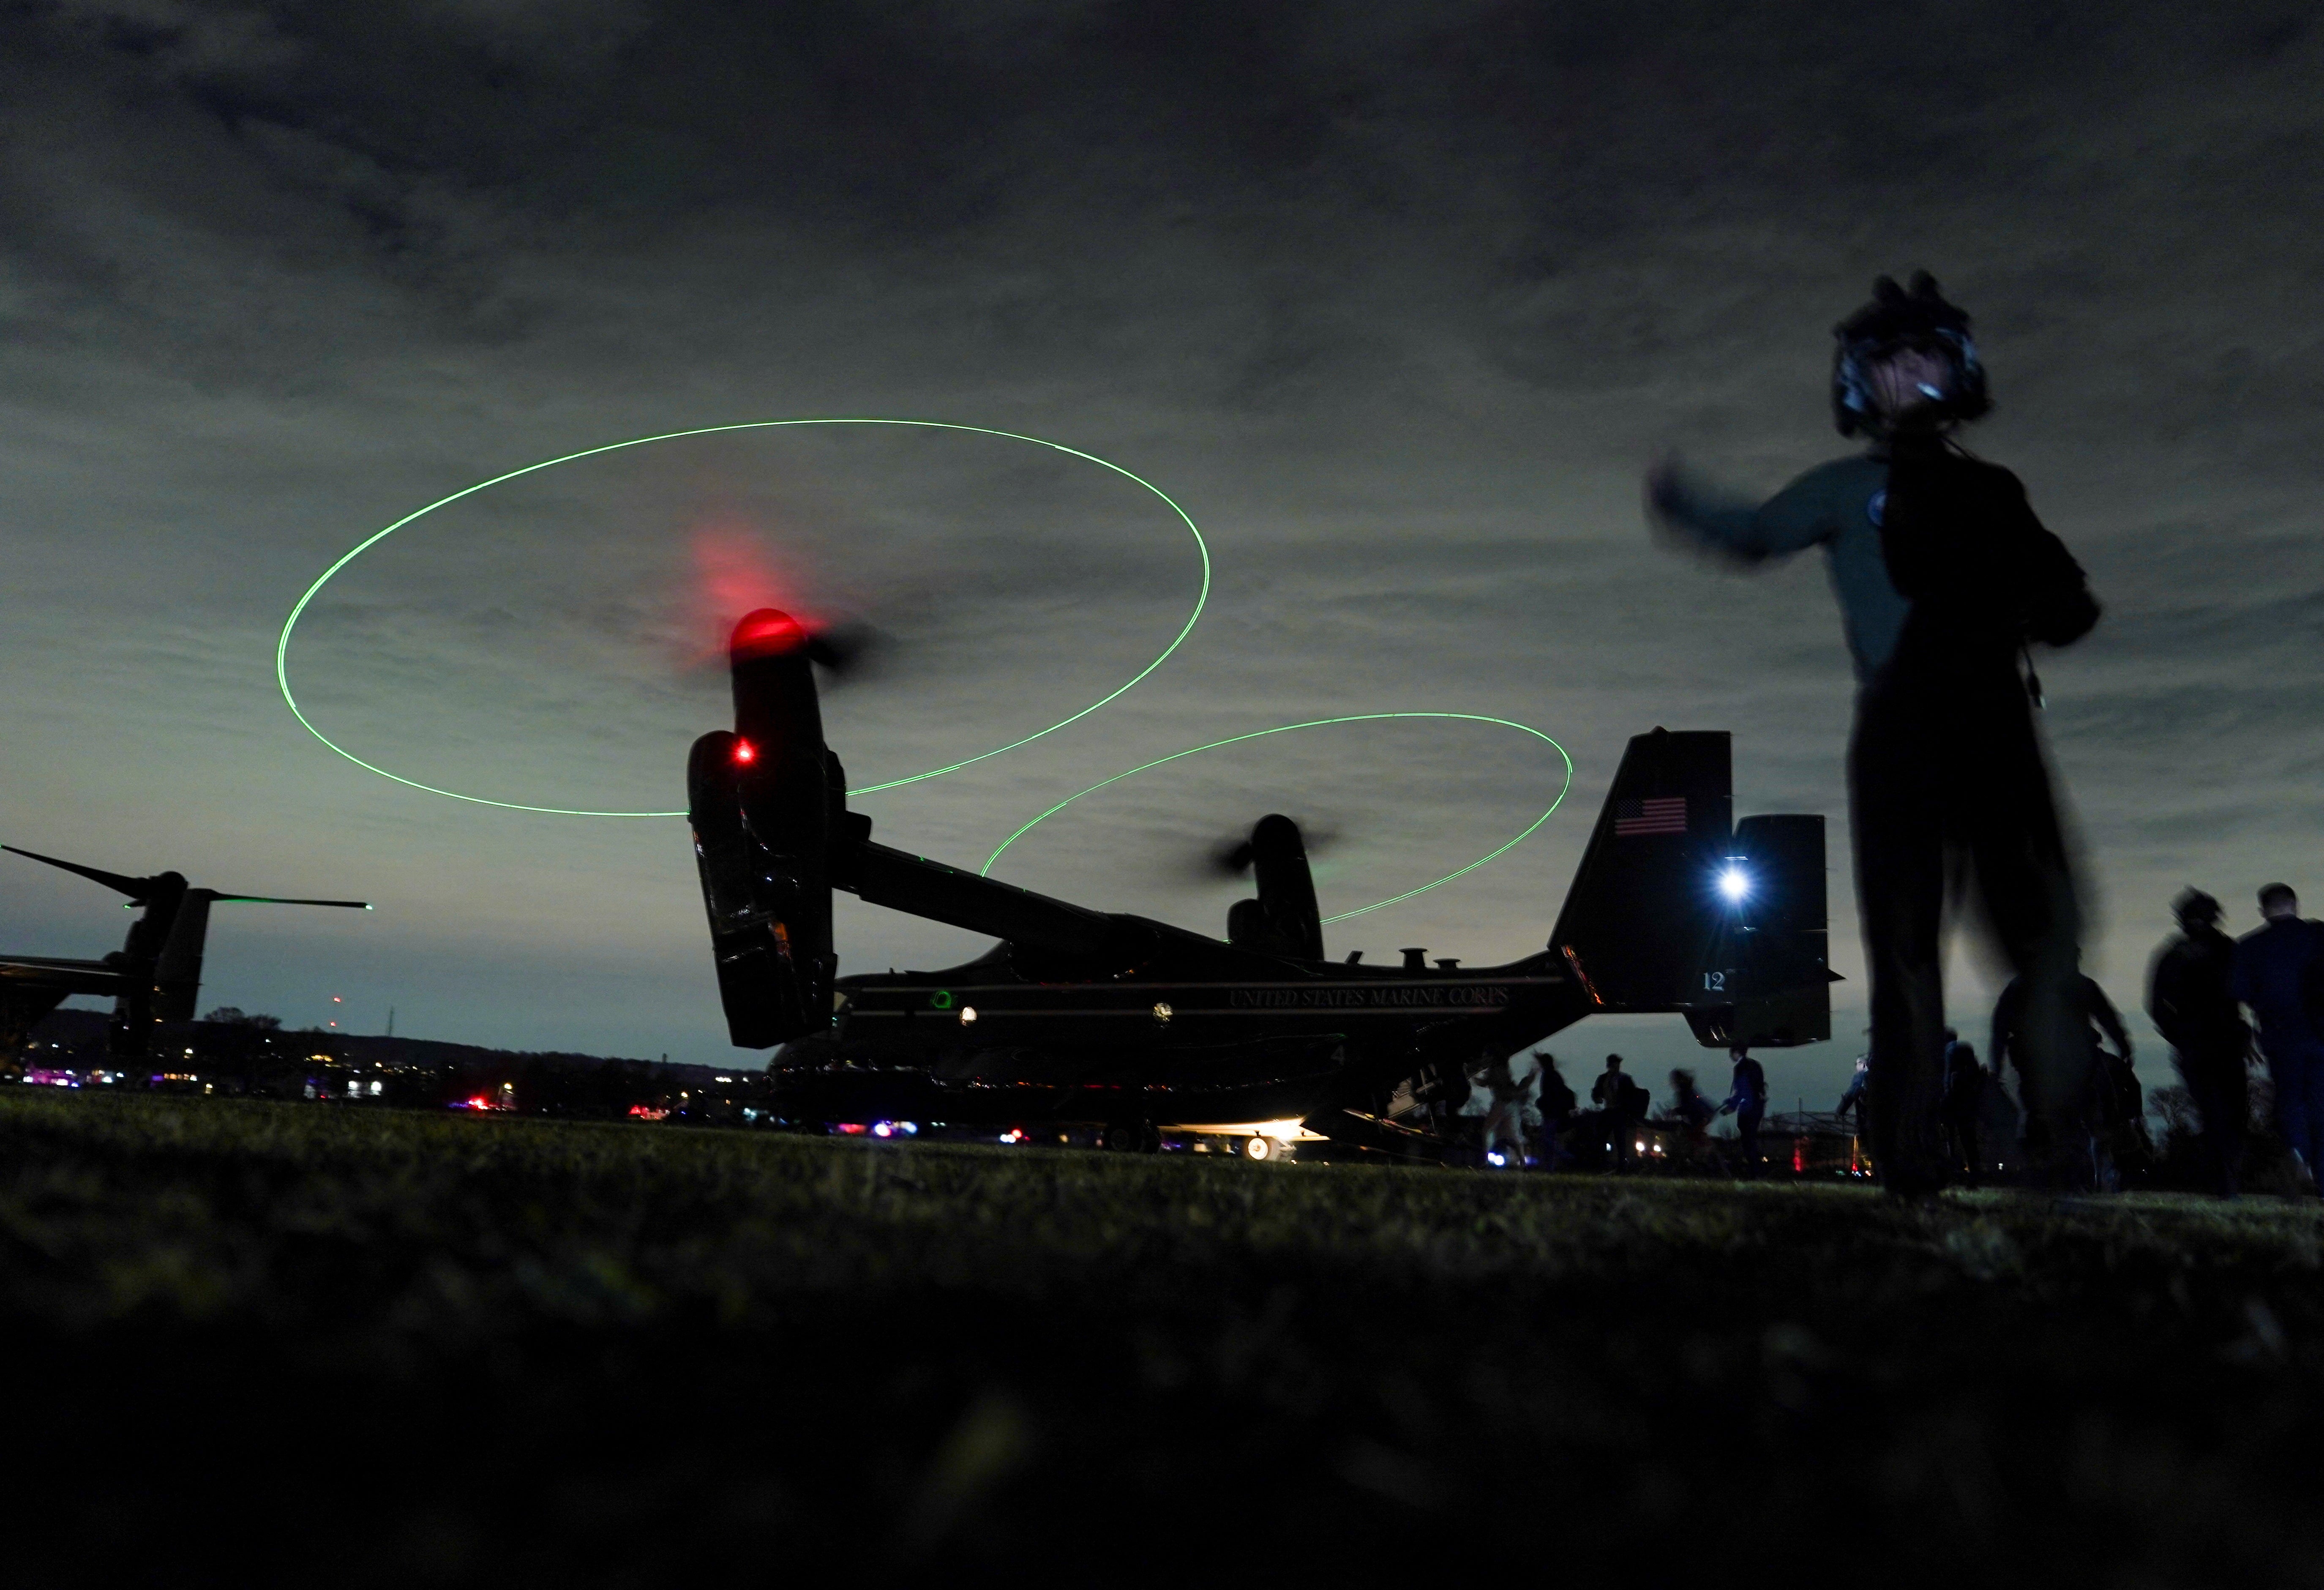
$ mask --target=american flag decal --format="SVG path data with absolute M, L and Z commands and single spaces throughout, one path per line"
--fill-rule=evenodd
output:
M 1689 827 L 1684 796 L 1618 801 L 1616 808 L 1614 831 L 1618 837 L 1686 833 Z

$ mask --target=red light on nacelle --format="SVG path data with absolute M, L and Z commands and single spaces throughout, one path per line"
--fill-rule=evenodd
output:
M 773 608 L 761 608 L 748 615 L 735 625 L 730 642 L 731 654 L 739 661 L 791 652 L 804 645 L 809 638 L 807 628 L 789 615 Z
M 756 747 L 747 740 L 737 738 L 733 750 L 732 759 L 738 765 L 749 764 L 755 761 L 757 754 Z

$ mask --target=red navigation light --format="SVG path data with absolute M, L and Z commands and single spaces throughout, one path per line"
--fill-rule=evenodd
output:
M 757 749 L 749 740 L 737 738 L 733 747 L 733 761 L 739 765 L 746 765 L 754 762 L 757 755 Z
M 809 638 L 807 630 L 794 616 L 775 608 L 761 608 L 746 615 L 735 625 L 729 646 L 733 658 L 744 660 L 788 653 L 804 645 Z

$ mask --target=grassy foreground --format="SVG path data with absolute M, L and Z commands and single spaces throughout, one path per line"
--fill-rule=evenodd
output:
M 666 1583 L 683 1574 L 918 1579 L 959 1565 L 1110 1581 L 1182 1578 L 1190 1571 L 1440 1564 L 1633 1580 L 1775 1571 L 1918 1584 L 2040 1574 L 2065 1583 L 2311 1585 L 2324 1579 L 2324 1539 L 2312 1521 L 2324 1425 L 2324 1213 L 2309 1204 L 1973 1195 L 1916 1209 L 1856 1189 L 1590 1179 L 855 1142 L 8 1089 L 0 1093 L 0 1306 L 5 1309 L 14 1578 L 44 1584 L 226 1563 L 332 1583 L 463 1584 L 523 1571 L 593 1584 Z

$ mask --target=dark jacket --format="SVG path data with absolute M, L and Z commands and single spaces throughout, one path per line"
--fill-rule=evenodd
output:
M 1983 642 L 2009 656 L 2027 642 L 2059 646 L 2077 641 L 2096 624 L 2100 610 L 2077 562 L 2033 513 L 2022 482 L 2009 470 L 1968 456 L 1936 437 L 1900 437 L 1894 445 L 1881 533 L 1884 559 L 1895 589 L 1914 605 L 1914 627 L 1941 631 L 1949 641 Z
M 1946 651 L 1972 636 L 1988 637 L 1981 651 L 1997 661 L 2013 655 L 2021 641 L 2062 646 L 2089 631 L 2100 614 L 2081 570 L 2059 540 L 2038 522 L 2016 476 L 1931 438 L 1907 438 L 1891 450 L 1838 459 L 1811 470 L 1757 506 L 1681 476 L 1657 485 L 1654 512 L 1669 527 L 1740 562 L 1757 563 L 1820 546 L 1824 549 L 1859 683 L 1872 683 L 1895 660 L 1909 622 L 1926 645 Z
M 1980 1111 L 1985 1074 L 1972 1045 L 1956 1040 L 1947 1046 L 1945 1053 L 1945 1077 L 1941 1108 L 1946 1117 L 1973 1122 Z
M 1735 1063 L 1729 1095 L 1721 1106 L 1722 1110 L 1741 1113 L 1764 1110 L 1766 1103 L 1766 1085 L 1764 1069 L 1758 1061 L 1747 1056 Z
M 2115 1007 L 2096 981 L 2085 975 L 2080 980 L 2087 1033 L 2095 1051 L 2101 1037 L 2113 1042 L 2116 1053 L 2126 1058 L 2131 1052 L 2132 1043 Z M 2021 982 L 2014 978 L 1998 999 L 1993 1015 L 1989 1056 L 1994 1073 L 1999 1077 L 2015 1047 L 2023 1013 L 2024 994 Z
M 2203 927 L 2169 942 L 2156 956 L 2151 969 L 2146 1008 L 2161 1034 L 2180 1054 L 2209 1056 L 2231 1053 L 2239 1064 L 2250 1040 L 2232 985 L 2236 943 L 2216 927 Z
M 2324 946 L 2324 922 L 2284 918 L 2273 920 L 2236 942 L 2231 984 L 2233 995 L 2257 1016 L 2262 1045 L 2278 1052 L 2319 1042 L 2318 1022 L 2306 1005 L 2307 981 Z

